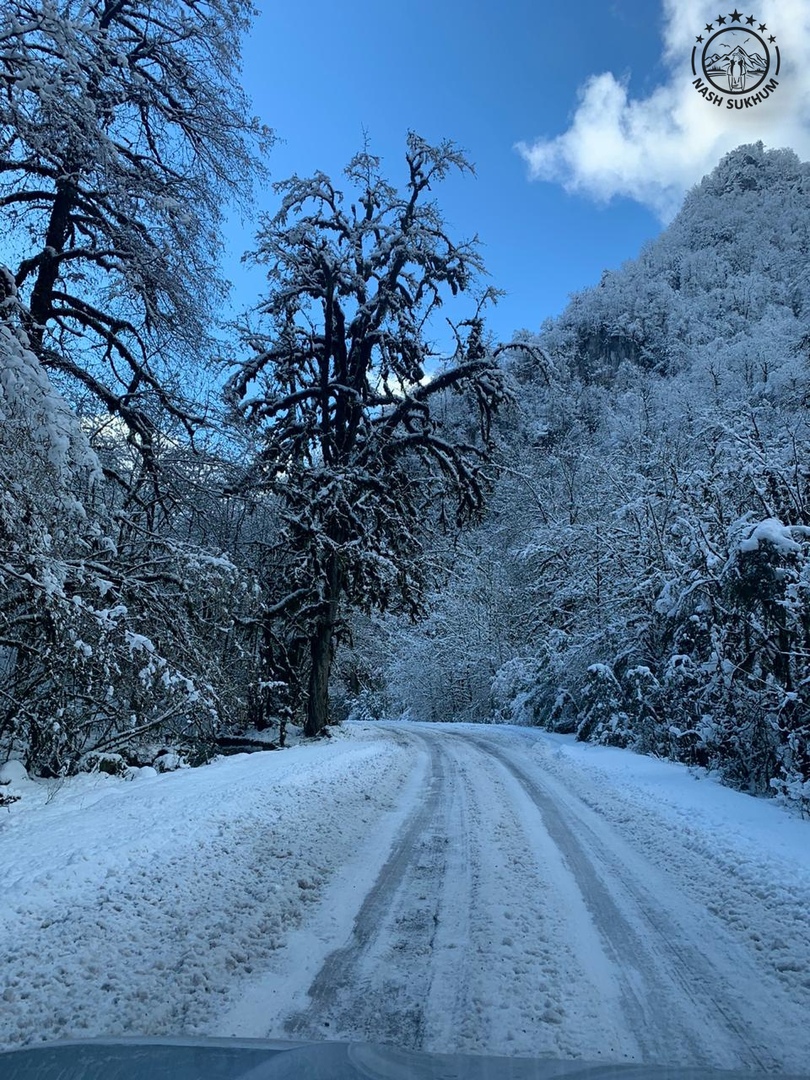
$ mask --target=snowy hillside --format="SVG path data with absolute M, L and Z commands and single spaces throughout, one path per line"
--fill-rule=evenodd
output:
M 760 144 L 734 150 L 687 197 L 678 217 L 638 258 L 616 271 L 604 273 L 600 286 L 575 295 L 564 315 L 544 329 L 543 341 L 553 353 L 566 355 L 591 380 L 605 379 L 626 359 L 663 373 L 712 364 L 723 387 L 738 396 L 775 378 L 801 374 L 797 352 L 807 333 L 807 314 L 810 307 L 810 279 L 805 268 L 810 241 L 807 201 L 810 190 L 810 167 L 789 151 L 764 151 Z
M 434 593 L 428 622 L 417 628 L 381 621 L 358 628 L 370 687 L 361 705 L 373 713 L 406 708 L 419 718 L 500 719 L 535 725 L 716 768 L 729 784 L 808 805 L 810 794 L 810 444 L 807 407 L 810 384 L 809 168 L 791 153 L 752 146 L 736 149 L 690 194 L 675 221 L 640 257 L 573 298 L 565 313 L 507 354 L 519 411 L 503 423 L 494 497 L 485 523 L 457 545 L 438 549 L 450 567 L 444 588 Z

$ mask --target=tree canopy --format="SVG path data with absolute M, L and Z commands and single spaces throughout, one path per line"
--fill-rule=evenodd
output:
M 29 343 L 43 364 L 91 400 L 87 411 L 120 416 L 133 442 L 148 459 L 156 420 L 162 413 L 192 429 L 201 412 L 191 388 L 213 338 L 215 305 L 225 288 L 217 271 L 220 214 L 224 198 L 245 200 L 257 168 L 255 147 L 264 132 L 250 114 L 237 80 L 240 36 L 248 25 L 252 7 L 244 0 L 7 0 L 0 18 L 0 218 L 13 273 L 5 279 L 25 305 Z

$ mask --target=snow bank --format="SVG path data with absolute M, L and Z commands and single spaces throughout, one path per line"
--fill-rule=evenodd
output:
M 223 759 L 205 768 L 160 775 L 142 769 L 134 782 L 101 774 L 81 775 L 62 783 L 16 783 L 22 799 L 0 815 L 0 956 L 0 1047 L 65 1037 L 136 1034 L 164 1035 L 203 1032 L 206 1018 L 221 1011 L 235 987 L 280 946 L 321 894 L 333 872 L 394 805 L 411 760 L 396 744 L 353 732 L 324 744 Z

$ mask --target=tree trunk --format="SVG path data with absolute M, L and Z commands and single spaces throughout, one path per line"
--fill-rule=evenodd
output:
M 329 717 L 328 686 L 332 655 L 332 625 L 326 622 L 318 624 L 311 640 L 311 666 L 307 707 L 307 713 L 304 731 L 308 737 L 317 736 L 326 726 Z
M 316 625 L 310 641 L 311 651 L 311 665 L 307 705 L 307 713 L 304 732 L 307 737 L 314 737 L 321 733 L 329 721 L 329 679 L 333 654 L 333 640 L 339 605 L 341 586 L 341 575 L 337 556 L 331 556 L 327 570 L 328 582 L 323 615 Z
M 60 269 L 60 256 L 64 250 L 70 228 L 70 214 L 75 202 L 76 194 L 74 186 L 65 180 L 58 180 L 56 186 L 56 191 L 51 210 L 43 251 L 31 297 L 30 306 L 31 325 L 29 335 L 32 344 L 40 359 L 45 327 L 51 316 L 53 295 Z

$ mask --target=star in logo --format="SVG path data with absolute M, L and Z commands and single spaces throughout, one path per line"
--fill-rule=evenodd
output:
M 740 22 L 742 17 L 741 13 L 738 12 L 735 7 L 735 11 L 729 15 L 733 23 L 734 22 Z
M 717 20 L 718 25 L 725 25 L 726 23 L 726 18 L 722 16 L 718 15 Z
M 767 30 L 767 26 L 764 24 L 759 25 L 759 30 L 762 34 L 763 33 Z
M 713 28 L 713 24 L 707 24 L 705 28 L 707 32 L 711 32 Z
M 753 15 L 748 17 L 746 21 L 747 25 L 752 26 L 755 24 L 755 19 Z
M 768 40 L 769 40 L 769 43 L 775 43 L 776 39 L 774 36 L 770 36 Z
M 701 44 L 704 40 L 703 36 L 700 36 L 700 35 L 696 37 L 696 41 Z

